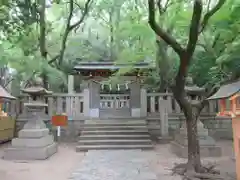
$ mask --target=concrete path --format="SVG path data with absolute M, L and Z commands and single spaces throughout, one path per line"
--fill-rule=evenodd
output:
M 154 172 L 150 169 L 149 164 L 149 152 L 138 150 L 105 150 L 99 151 L 89 151 L 84 158 L 79 164 L 79 165 L 73 173 L 70 179 L 75 180 L 132 180 L 157 180 L 157 177 Z

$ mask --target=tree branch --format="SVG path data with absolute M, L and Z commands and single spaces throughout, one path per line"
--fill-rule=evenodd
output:
M 172 1 L 171 3 L 170 0 L 167 0 L 164 6 L 164 10 L 166 11 L 168 7 L 172 5 L 174 2 Z
M 77 3 L 74 1 L 73 3 L 80 9 L 83 11 L 84 10 L 83 7 L 82 7 Z M 72 3 L 70 2 L 72 1 L 68 2 L 66 3 Z
M 16 78 L 12 78 L 10 79 L 6 82 L 5 83 L 3 86 L 3 88 L 5 88 Z
M 48 61 L 49 66 L 50 65 L 57 60 L 57 59 L 61 56 L 57 55 L 56 56 L 52 58 L 52 59 Z
M 201 24 L 201 28 L 198 30 L 200 30 L 199 33 L 203 32 L 203 31 L 208 23 L 209 19 L 223 6 L 226 1 L 227 0 L 218 0 L 218 3 L 210 10 L 205 14 L 203 20 Z
M 46 3 L 45 1 L 41 1 L 41 8 L 39 12 L 39 19 L 40 31 L 40 35 L 39 40 L 40 50 L 41 56 L 45 58 L 47 57 L 46 42 L 46 24 L 45 17 Z
M 215 48 L 216 45 L 220 38 L 220 33 L 218 33 L 215 37 L 214 39 L 211 47 L 214 48 Z
M 148 18 L 149 24 L 153 31 L 160 37 L 169 45 L 170 45 L 179 56 L 183 54 L 184 52 L 184 50 L 178 42 L 169 34 L 165 31 L 156 23 L 155 14 L 155 0 L 148 0 L 148 11 L 149 9 Z
M 198 41 L 199 31 L 200 22 L 202 13 L 202 0 L 195 0 L 194 3 L 193 12 L 191 21 L 190 26 L 189 37 L 187 47 L 187 52 L 191 57 L 196 47 L 197 41 Z M 187 63 L 189 63 L 188 61 Z M 190 61 L 190 58 L 189 59 Z
M 83 22 L 89 10 L 90 4 L 92 0 L 87 0 L 87 1 L 84 6 L 84 10 L 82 12 L 81 18 L 75 23 L 72 25 L 71 26 L 71 21 L 73 16 L 73 12 L 74 4 L 75 4 L 74 0 L 70 0 L 69 5 L 69 11 L 70 11 L 68 16 L 67 21 L 66 27 L 64 32 L 62 41 L 61 45 L 61 49 L 59 54 L 58 57 L 57 56 L 49 62 L 53 63 L 57 58 L 59 63 L 60 64 L 61 64 L 63 60 L 64 54 L 66 48 L 66 44 L 69 33 Z
M 162 0 L 158 0 L 157 3 L 158 8 L 159 12 L 159 15 L 162 15 L 164 13 L 164 9 L 161 4 L 162 2 Z
M 69 27 L 69 31 L 71 31 L 78 26 L 83 22 L 85 18 L 88 13 L 92 0 L 87 0 L 87 1 L 84 6 L 84 8 L 82 12 L 81 18 L 78 20 L 80 21 L 78 21 Z M 74 0 L 70 0 L 72 1 Z

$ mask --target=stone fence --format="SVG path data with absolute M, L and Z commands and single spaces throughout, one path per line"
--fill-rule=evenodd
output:
M 60 114 L 64 113 L 70 117 L 77 120 L 78 118 L 82 119 L 83 117 L 87 117 L 89 109 L 89 98 L 87 92 L 83 91 L 85 92 L 72 94 L 64 93 L 55 93 L 46 97 L 46 102 L 48 105 L 46 112 L 50 117 L 54 114 Z M 164 103 L 167 108 L 168 113 L 171 115 L 176 115 L 183 114 L 178 104 L 171 93 L 145 93 L 146 101 L 140 101 L 146 104 L 141 104 L 141 110 L 146 112 L 146 117 L 151 117 L 155 116 L 159 117 L 161 103 Z M 21 114 L 25 114 L 26 112 L 24 108 L 24 102 L 29 101 L 29 96 L 20 96 L 17 100 L 11 101 L 6 101 L 4 110 L 11 115 Z M 215 115 L 219 109 L 219 104 L 215 101 L 211 101 L 202 111 L 201 115 Z M 100 106 L 106 102 L 101 102 L 105 100 L 100 100 Z M 120 99 L 119 101 L 124 101 Z
M 148 116 L 156 115 L 157 112 L 157 115 L 160 111 L 160 105 L 161 100 L 165 100 L 164 103 L 165 103 L 167 107 L 168 113 L 173 114 L 177 114 L 182 113 L 182 111 L 174 97 L 172 93 L 147 93 L 147 108 Z M 219 108 L 219 106 L 217 102 L 216 101 L 212 101 L 208 103 L 202 111 L 202 114 L 215 114 L 218 112 Z
M 179 106 L 171 93 L 145 93 L 140 96 L 145 97 L 145 101 L 140 101 L 144 104 L 141 104 L 141 111 L 144 111 L 145 117 L 147 120 L 149 132 L 154 136 L 163 136 L 168 133 L 171 135 L 181 127 L 183 122 L 184 118 L 183 114 Z M 72 118 L 67 127 L 62 128 L 63 134 L 67 142 L 71 139 L 74 141 L 77 137 L 83 126 L 84 121 L 89 119 L 88 115 L 89 111 L 89 96 L 87 91 L 83 91 L 82 93 L 72 94 L 55 93 L 46 97 L 46 103 L 48 103 L 48 106 L 45 111 L 49 118 L 44 120 L 48 123 L 52 115 L 64 113 Z M 201 114 L 200 120 L 203 122 L 205 127 L 209 129 L 209 133 L 218 138 L 231 138 L 232 134 L 231 129 L 231 122 L 230 118 L 222 118 L 216 117 L 219 107 L 218 103 L 213 101 L 208 104 L 203 110 Z M 26 113 L 23 104 L 29 100 L 29 96 L 22 96 L 14 101 L 9 101 L 5 102 L 4 110 L 13 116 L 18 116 L 17 123 L 17 129 L 21 128 L 27 119 L 23 118 Z

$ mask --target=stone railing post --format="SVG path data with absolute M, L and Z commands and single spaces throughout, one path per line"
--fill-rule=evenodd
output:
M 71 96 L 66 96 L 66 113 L 68 116 L 72 116 L 72 103 L 71 98 L 72 100 Z
M 74 76 L 72 75 L 68 75 L 68 93 L 72 94 L 73 92 L 74 94 Z
M 54 97 L 50 96 L 48 98 L 48 115 L 51 117 L 53 114 L 53 98 Z
M 90 115 L 89 116 L 90 107 L 90 103 L 89 105 L 90 100 L 90 96 L 89 89 L 84 89 L 83 92 L 83 111 L 84 117 L 89 117 Z
M 140 116 L 142 117 L 146 117 L 147 115 L 147 94 L 146 89 L 143 89 L 142 87 L 140 94 L 140 103 L 141 101 L 140 105 L 141 103 Z
M 166 102 L 167 104 L 167 109 L 169 113 L 172 113 L 173 112 L 172 105 L 172 96 L 168 95 L 167 98 Z
M 159 105 L 160 119 L 161 133 L 162 137 L 168 137 L 169 135 L 168 128 L 169 124 L 168 123 L 168 112 L 169 114 L 168 109 L 169 111 L 168 106 L 168 101 L 166 100 L 159 100 Z
M 215 110 L 215 103 L 217 102 L 213 101 L 209 101 L 209 109 L 210 113 L 216 113 Z

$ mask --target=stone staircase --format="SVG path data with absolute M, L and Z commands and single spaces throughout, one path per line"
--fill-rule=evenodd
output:
M 153 147 L 148 131 L 145 120 L 131 119 L 133 120 L 117 119 L 112 120 L 91 120 L 85 121 L 84 127 L 79 138 L 78 144 L 76 148 L 77 151 L 99 150 L 110 149 L 152 149 Z

